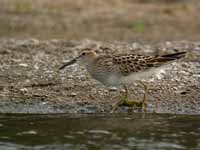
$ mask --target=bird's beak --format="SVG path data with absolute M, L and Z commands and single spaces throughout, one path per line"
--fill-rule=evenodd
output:
M 76 57 L 70 61 L 62 65 L 59 69 L 60 70 L 64 69 L 65 67 L 73 64 L 77 62 L 77 59 L 81 56 L 77 56 L 79 57 Z

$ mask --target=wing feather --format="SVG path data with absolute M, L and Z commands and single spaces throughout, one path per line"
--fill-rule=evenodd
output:
M 184 57 L 186 52 L 177 52 L 179 53 L 167 54 L 169 55 L 153 56 L 147 56 L 136 54 L 128 54 L 113 56 L 112 61 L 113 59 L 113 64 L 116 64 L 119 68 L 122 74 L 124 75 L 128 75 L 135 72 L 145 71 L 152 68 L 160 67 L 160 66 L 177 59 Z

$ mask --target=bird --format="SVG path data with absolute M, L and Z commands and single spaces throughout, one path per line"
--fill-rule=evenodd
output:
M 143 55 L 134 53 L 118 54 L 103 54 L 99 55 L 94 49 L 86 48 L 80 52 L 78 56 L 67 62 L 62 65 L 59 69 L 60 70 L 77 62 L 85 67 L 91 76 L 93 78 L 100 82 L 106 86 L 118 86 L 122 85 L 125 89 L 125 93 L 123 97 L 118 102 L 114 104 L 112 108 L 112 112 L 116 110 L 119 106 L 123 105 L 130 106 L 140 107 L 145 110 L 147 106 L 147 95 L 148 89 L 147 85 L 143 82 L 141 80 L 150 76 L 157 73 L 162 67 L 171 62 L 181 58 L 186 55 L 186 51 L 181 52 L 177 52 L 169 54 L 152 56 L 148 55 Z M 129 100 L 128 97 L 129 93 L 127 85 L 128 85 L 135 81 L 139 81 L 144 87 L 144 96 L 142 101 L 137 101 Z

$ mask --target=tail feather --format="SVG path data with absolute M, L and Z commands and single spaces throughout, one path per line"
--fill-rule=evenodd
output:
M 166 62 L 176 60 L 181 58 L 185 56 L 186 54 L 186 52 L 179 52 L 171 54 L 170 54 L 159 56 L 155 59 L 159 62 Z
M 147 64 L 149 66 L 159 67 L 160 66 L 168 63 L 169 62 L 179 59 L 185 56 L 186 54 L 186 52 L 176 52 L 178 53 L 169 54 L 165 55 L 157 56 L 148 61 Z
M 171 54 L 163 55 L 161 57 L 175 59 L 179 59 L 185 56 L 186 54 L 186 52 L 179 52 Z

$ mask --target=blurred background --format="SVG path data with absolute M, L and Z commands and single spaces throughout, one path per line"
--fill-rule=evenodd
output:
M 196 41 L 200 39 L 200 19 L 199 15 L 200 5 L 200 0 L 0 0 L 0 38 L 14 38 L 19 39 L 32 38 L 36 38 L 44 40 L 52 39 L 56 38 L 57 39 L 76 40 L 89 39 L 104 41 L 116 41 L 141 42 L 155 42 L 181 40 L 189 40 Z

